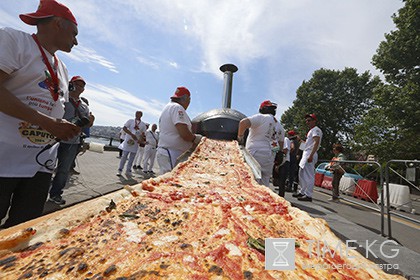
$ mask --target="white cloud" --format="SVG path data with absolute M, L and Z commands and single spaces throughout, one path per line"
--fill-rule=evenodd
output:
M 89 100 L 90 108 L 93 113 L 96 117 L 95 123 L 98 125 L 107 125 L 122 126 L 128 119 L 133 118 L 136 111 L 139 110 L 143 111 L 143 119 L 147 122 L 156 122 L 160 115 L 161 111 L 165 104 L 155 100 L 146 100 L 136 97 L 135 95 L 120 88 L 112 87 L 107 87 L 103 85 L 95 84 L 88 84 L 83 96 Z
M 100 55 L 93 49 L 85 47 L 79 45 L 75 47 L 74 47 L 70 53 L 62 53 L 65 55 L 69 58 L 75 61 L 80 62 L 87 63 L 91 63 L 99 65 L 114 73 L 119 73 L 116 66 L 111 62 L 101 55 Z
M 373 11 L 384 1 L 378 0 L 366 1 L 362 0 L 346 1 L 335 1 L 331 0 L 315 1 L 302 0 L 294 1 L 264 0 L 260 1 L 242 0 L 221 1 L 207 0 L 196 1 L 192 0 L 176 1 L 169 1 L 159 0 L 148 2 L 140 2 L 132 0 L 125 2 L 133 16 L 150 26 L 184 37 L 188 45 L 198 44 L 202 52 L 202 71 L 212 73 L 220 77 L 218 68 L 223 64 L 229 61 L 237 61 L 244 65 L 251 63 L 257 59 L 268 59 L 273 56 L 282 56 L 281 52 L 284 47 L 293 47 L 304 52 L 309 52 L 313 61 L 321 66 L 335 68 L 350 64 L 367 68 L 371 68 L 369 64 L 370 56 L 377 46 L 379 37 L 392 26 L 391 19 L 386 23 L 379 21 Z M 394 11 L 395 7 L 390 7 L 389 12 Z M 120 13 L 113 13 L 120 18 Z
M 401 1 L 389 0 L 351 0 L 346 1 L 328 0 L 199 0 L 155 1 L 121 0 L 98 0 L 82 1 L 60 0 L 71 8 L 79 22 L 79 45 L 67 56 L 77 62 L 69 69 L 74 72 L 86 64 L 99 65 L 101 69 L 91 67 L 81 68 L 90 81 L 97 83 L 92 98 L 99 97 L 97 101 L 105 107 L 96 108 L 108 116 L 115 112 L 117 120 L 129 118 L 139 105 L 147 108 L 152 101 L 132 99 L 136 96 L 120 88 L 124 87 L 134 89 L 140 92 L 152 92 L 156 100 L 168 100 L 162 93 L 179 83 L 191 86 L 198 91 L 193 100 L 203 112 L 214 106 L 214 90 L 224 77 L 218 69 L 224 63 L 234 63 L 240 68 L 234 79 L 234 90 L 241 91 L 240 97 L 234 92 L 234 97 L 246 113 L 254 111 L 253 103 L 262 99 L 272 99 L 279 102 L 279 112 L 290 106 L 295 96 L 295 92 L 302 82 L 309 79 L 314 70 L 322 68 L 341 70 L 345 67 L 355 67 L 361 72 L 367 70 L 374 71 L 370 61 L 384 34 L 394 28 L 391 15 L 404 5 Z M 0 22 L 16 27 L 16 21 L 6 12 L 12 4 L 0 4 Z M 111 83 L 122 98 L 114 97 Z M 134 84 L 143 79 L 140 88 Z M 88 87 L 86 95 L 92 95 L 89 91 L 94 89 Z M 152 110 L 149 115 L 156 116 L 156 112 Z M 99 82 L 107 85 L 100 89 Z M 155 108 L 161 110 L 159 101 Z M 32 27 L 24 26 L 28 30 L 33 31 Z M 105 68 L 109 73 L 100 72 Z
M 179 67 L 178 63 L 177 63 L 173 61 L 169 61 L 168 64 L 172 67 L 176 69 L 180 68 Z
M 157 62 L 153 61 L 150 59 L 144 57 L 138 56 L 136 58 L 138 62 L 140 62 L 142 64 L 149 66 L 154 69 L 159 69 L 159 64 Z

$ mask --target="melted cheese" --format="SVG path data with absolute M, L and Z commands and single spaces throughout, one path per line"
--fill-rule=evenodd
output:
M 127 236 L 126 240 L 130 242 L 140 243 L 142 239 L 146 234 L 141 230 L 139 228 L 137 224 L 133 222 L 125 222 L 123 223 L 124 227 L 124 230 L 127 235 Z

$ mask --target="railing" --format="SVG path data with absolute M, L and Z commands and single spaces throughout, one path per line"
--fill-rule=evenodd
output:
M 387 162 L 385 169 L 385 175 L 381 166 L 378 162 L 374 161 L 356 161 L 346 160 L 342 161 L 328 160 L 321 160 L 318 162 L 333 162 L 344 163 L 365 164 L 376 165 L 377 169 L 374 170 L 366 176 L 362 177 L 366 177 L 379 170 L 379 182 L 381 197 L 380 209 L 381 217 L 381 235 L 390 239 L 392 239 L 391 214 L 390 187 L 389 189 L 390 180 L 389 176 L 390 170 L 396 174 L 414 188 L 420 191 L 420 188 L 413 184 L 408 180 L 401 175 L 396 171 L 389 166 L 393 163 L 400 163 L 418 165 L 420 164 L 420 160 L 391 160 Z M 378 212 L 377 208 L 367 206 L 366 204 L 344 198 L 341 199 L 370 209 Z M 398 212 L 393 211 L 392 214 L 405 219 L 416 223 L 420 223 L 420 221 L 398 213 Z M 386 199 L 386 211 L 388 227 L 388 237 L 385 233 L 385 206 L 384 199 Z M 384 198 L 384 186 L 386 189 L 386 195 Z M 360 188 L 356 181 L 356 186 L 354 187 Z M 370 197 L 368 198 L 372 201 Z
M 418 160 L 391 160 L 387 162 L 385 169 L 385 176 L 387 195 L 386 200 L 387 198 L 387 204 L 388 226 L 388 232 L 389 238 L 392 238 L 391 225 L 391 214 L 390 210 L 391 206 L 389 194 L 390 194 L 389 185 L 389 171 L 391 170 L 410 185 L 420 191 L 420 188 L 413 184 L 408 180 L 402 176 L 396 171 L 390 167 L 391 162 L 392 163 L 411 163 L 415 165 L 419 165 L 420 161 Z M 409 218 L 404 215 L 399 215 L 400 214 L 396 213 L 393 214 L 404 218 L 416 223 L 420 223 L 418 220 Z M 381 201 L 383 206 L 383 201 Z
M 119 144 L 119 138 L 116 138 L 108 136 L 98 135 L 94 134 L 90 134 L 89 138 L 95 138 L 106 139 L 107 143 L 108 141 L 108 146 L 110 146 L 115 147 L 112 145 L 114 141 L 115 140 L 117 144 L 116 146 L 120 145 Z
M 380 176 L 379 175 L 380 186 L 383 186 L 384 182 L 383 181 L 383 173 L 381 165 L 378 162 L 374 161 L 363 161 L 345 160 L 341 161 L 333 160 L 320 160 L 317 162 L 334 162 L 343 163 L 364 164 L 375 165 L 378 167 L 374 170 L 370 174 L 379 170 Z M 381 217 L 381 235 L 385 237 L 385 214 L 384 203 L 381 203 L 380 209 Z M 366 207 L 376 211 L 378 210 L 372 207 L 367 207 L 367 205 L 362 203 L 357 202 L 352 200 L 351 202 L 360 206 Z M 384 194 L 383 191 L 383 187 L 381 187 L 381 196 L 382 198 Z M 356 187 L 360 188 L 357 182 L 356 183 Z M 343 198 L 342 197 L 343 200 L 350 201 L 350 200 Z M 389 196 L 389 191 L 387 194 L 388 198 Z M 389 218 L 389 214 L 388 212 L 388 216 Z

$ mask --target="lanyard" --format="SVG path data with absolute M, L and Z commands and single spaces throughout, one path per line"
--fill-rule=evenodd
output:
M 75 116 L 73 117 L 80 117 L 78 118 L 82 119 L 82 116 L 78 108 L 80 106 L 81 102 L 80 98 L 78 101 L 77 99 L 77 101 L 72 98 L 69 99 L 70 104 L 72 104 L 75 110 Z
M 135 130 L 139 130 L 139 125 L 141 122 L 141 120 L 137 122 L 137 120 L 135 120 L 135 124 L 134 128 Z
M 46 65 L 48 70 L 50 74 L 52 85 L 53 87 L 49 86 L 49 90 L 54 101 L 58 101 L 59 91 L 59 81 L 58 77 L 56 73 L 53 69 L 48 59 L 47 58 L 45 53 L 43 49 L 38 40 L 37 36 L 34 34 L 32 34 L 32 37 L 36 43 L 41 53 L 43 60 L 44 64 Z M 57 58 L 54 53 L 54 68 L 57 69 L 58 65 L 58 58 Z
M 72 98 L 70 98 L 70 101 L 75 108 L 77 109 L 81 103 L 80 99 L 79 101 L 78 99 L 77 101 Z

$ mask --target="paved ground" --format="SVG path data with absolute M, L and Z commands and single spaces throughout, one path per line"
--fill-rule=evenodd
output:
M 108 152 L 100 153 L 88 151 L 84 154 L 77 157 L 76 170 L 81 173 L 78 175 L 72 175 L 64 190 L 63 198 L 66 200 L 66 204 L 62 206 L 59 206 L 51 202 L 46 202 L 44 210 L 45 214 L 73 205 L 82 201 L 85 201 L 120 189 L 127 185 L 133 185 L 139 183 L 145 179 L 151 178 L 150 176 L 145 174 L 140 170 L 133 170 L 133 176 L 129 178 L 123 174 L 123 176 L 116 176 L 119 163 L 118 152 Z
M 357 241 L 360 253 L 366 255 L 366 242 L 371 242 L 367 245 L 377 254 L 378 258 L 369 256 L 371 260 L 379 264 L 385 263 L 392 264 L 398 264 L 398 271 L 411 279 L 420 279 L 420 244 L 418 240 L 420 236 L 420 228 L 419 224 L 392 215 L 392 235 L 402 246 L 397 246 L 399 253 L 394 259 L 385 258 L 383 253 L 386 249 L 391 250 L 389 246 L 389 240 L 381 235 L 381 217 L 378 212 L 355 204 L 362 201 L 348 197 L 341 203 L 334 203 L 326 201 L 330 196 L 330 192 L 324 189 L 316 188 L 313 202 L 300 202 L 292 197 L 290 193 L 286 193 L 286 199 L 290 201 L 292 205 L 308 212 L 311 216 L 325 219 L 335 234 L 342 240 L 353 240 Z M 63 198 L 67 200 L 66 205 L 60 206 L 50 202 L 45 204 L 45 213 L 49 213 L 104 194 L 120 189 L 125 185 L 134 185 L 150 177 L 145 175 L 140 171 L 135 171 L 132 178 L 120 177 L 116 176 L 117 168 L 119 161 L 117 152 L 110 152 L 98 153 L 87 151 L 84 155 L 77 157 L 77 168 L 82 174 L 72 176 L 64 191 Z M 415 220 L 420 220 L 420 214 L 399 213 L 406 214 Z M 366 203 L 372 208 L 378 207 L 371 203 Z M 385 221 L 385 233 L 388 234 L 386 220 Z M 416 212 L 420 213 L 420 209 Z

